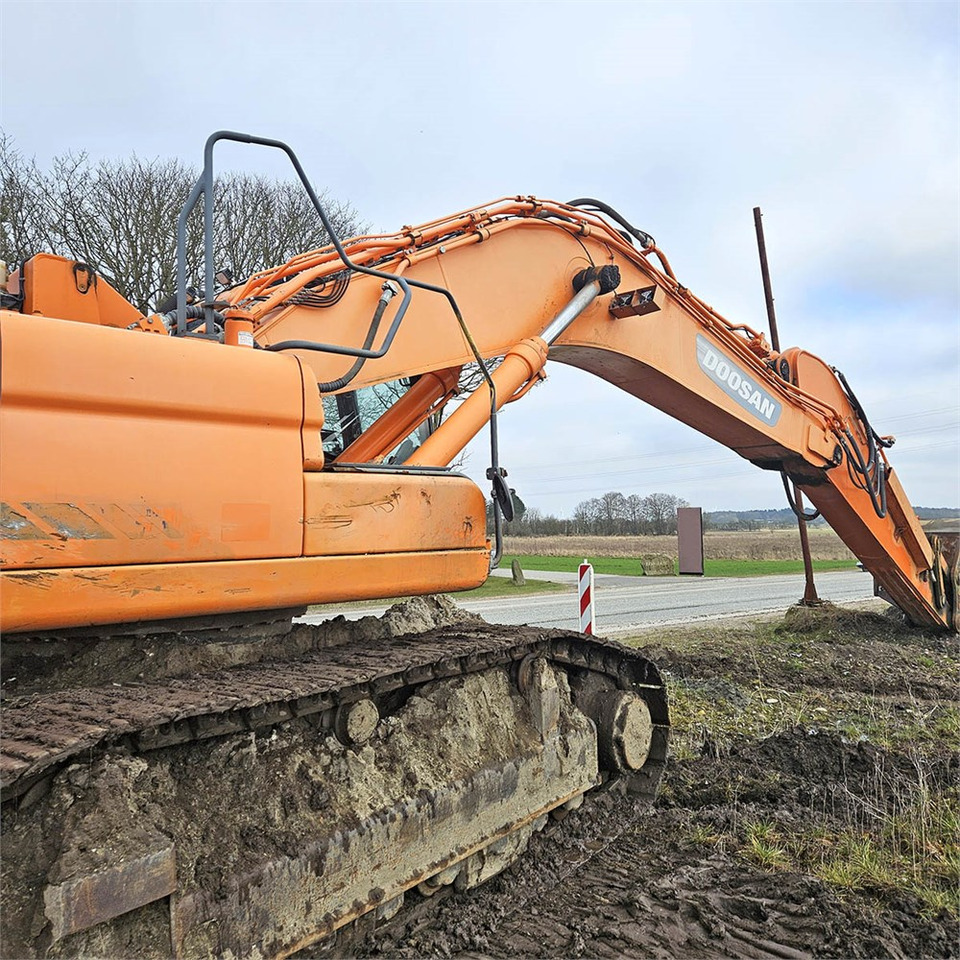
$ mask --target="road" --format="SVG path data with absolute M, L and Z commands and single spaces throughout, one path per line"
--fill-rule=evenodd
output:
M 800 574 L 741 578 L 656 578 L 595 575 L 595 634 L 602 636 L 619 636 L 640 628 L 786 610 L 803 595 L 804 577 Z M 576 574 L 533 572 L 525 573 L 527 579 L 545 579 L 566 584 L 569 589 L 562 592 L 529 595 L 515 599 L 504 597 L 459 601 L 461 606 L 493 623 L 520 624 L 571 629 L 578 629 Z M 859 571 L 818 573 L 816 583 L 820 598 L 838 603 L 869 599 L 873 594 L 873 582 L 870 576 Z M 387 607 L 369 606 L 341 607 L 308 614 L 300 621 L 316 623 L 340 614 L 351 619 L 382 613 Z

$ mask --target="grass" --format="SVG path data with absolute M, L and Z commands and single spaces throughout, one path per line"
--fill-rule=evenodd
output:
M 516 585 L 511 578 L 495 576 L 491 576 L 483 585 L 472 590 L 448 595 L 457 600 L 483 599 L 489 597 L 515 597 L 543 593 L 563 591 L 570 588 L 566 585 L 550 581 L 532 580 L 528 581 L 522 586 Z
M 960 853 L 957 848 L 959 823 L 956 790 L 945 794 L 932 794 L 920 777 L 919 781 L 899 779 L 893 783 L 885 782 L 885 795 L 881 797 L 851 797 L 846 811 L 847 825 L 833 832 L 800 832 L 791 837 L 791 857 L 798 867 L 809 870 L 831 884 L 843 888 L 881 890 L 894 895 L 903 889 L 913 893 L 924 904 L 926 912 L 936 914 L 943 909 L 960 916 Z M 893 813 L 884 808 L 893 805 Z
M 882 893 L 895 898 L 903 890 L 918 898 L 925 916 L 946 912 L 960 919 L 960 796 L 955 788 L 937 789 L 926 783 L 927 763 L 922 754 L 925 743 L 911 744 L 909 731 L 888 729 L 884 735 L 879 711 L 875 712 L 872 726 L 876 738 L 914 754 L 917 777 L 883 769 L 879 756 L 873 784 L 867 791 L 842 788 L 826 808 L 811 807 L 809 819 L 779 829 L 770 822 L 748 820 L 719 829 L 710 822 L 692 824 L 686 839 L 693 844 L 734 851 L 741 858 L 769 870 L 788 869 L 814 875 L 836 888 Z M 744 708 L 690 693 L 683 683 L 671 683 L 671 711 L 675 735 L 670 748 L 677 760 L 690 759 L 710 751 L 722 756 L 736 741 L 759 739 L 790 727 L 792 717 L 828 717 L 825 707 L 818 716 L 802 697 L 778 692 L 776 705 L 766 703 L 774 697 L 752 695 Z M 731 803 L 746 810 L 779 789 L 779 775 L 773 770 L 767 778 L 751 783 L 716 782 L 705 803 Z M 955 736 L 945 741 L 956 749 L 960 744 Z M 842 703 L 833 702 L 829 711 L 843 710 Z M 897 722 L 896 716 L 886 716 L 887 726 Z
M 736 849 L 740 857 L 766 869 L 789 869 L 811 873 L 831 885 L 843 889 L 883 892 L 895 896 L 906 890 L 920 899 L 925 913 L 934 915 L 944 910 L 956 916 L 960 912 L 957 893 L 960 882 L 960 854 L 957 850 L 958 829 L 956 796 L 931 796 L 922 784 L 900 778 L 895 784 L 885 784 L 896 793 L 892 799 L 895 812 L 879 811 L 878 801 L 890 802 L 890 797 L 849 797 L 849 804 L 842 814 L 848 822 L 830 830 L 821 826 L 793 827 L 786 833 L 767 821 L 747 821 L 730 834 L 722 835 L 699 828 L 690 831 L 690 842 Z
M 852 613 L 832 619 L 819 613 L 749 627 L 658 636 L 657 643 L 679 657 L 674 675 L 667 677 L 672 724 L 671 753 L 676 762 L 698 764 L 702 757 L 735 758 L 742 744 L 789 732 L 806 737 L 824 734 L 867 745 L 860 758 L 874 758 L 871 768 L 838 771 L 838 778 L 811 792 L 807 816 L 780 818 L 777 797 L 796 788 L 790 772 L 756 770 L 665 784 L 666 795 L 694 811 L 684 840 L 695 845 L 725 850 L 766 870 L 790 870 L 814 875 L 839 890 L 854 890 L 880 897 L 914 896 L 923 916 L 960 915 L 960 793 L 945 771 L 944 756 L 960 754 L 960 710 L 952 693 L 958 685 L 957 649 L 947 641 L 938 650 L 927 636 L 905 632 L 885 634 L 882 619 L 857 621 Z M 882 678 L 893 669 L 900 679 L 899 687 L 873 688 L 872 677 Z M 824 678 L 855 670 L 860 686 Z M 733 810 L 732 818 L 721 819 L 717 804 Z
M 781 843 L 781 836 L 772 824 L 765 822 L 749 822 L 746 826 L 746 835 L 745 844 L 741 851 L 741 855 L 767 869 L 783 868 L 789 865 L 790 861 L 786 849 Z
M 704 564 L 706 576 L 719 577 L 741 577 L 803 573 L 803 563 L 799 560 L 763 560 L 707 559 Z M 503 558 L 502 565 L 506 567 L 516 558 L 523 569 L 553 572 L 576 572 L 584 556 L 570 556 L 511 555 Z M 588 557 L 596 573 L 636 576 L 643 575 L 638 557 Z M 856 570 L 855 560 L 813 560 L 814 571 Z

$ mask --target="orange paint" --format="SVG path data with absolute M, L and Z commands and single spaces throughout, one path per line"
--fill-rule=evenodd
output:
M 43 254 L 24 265 L 24 313 L 0 312 L 2 364 L 0 501 L 2 630 L 15 631 L 459 589 L 482 582 L 485 572 L 484 497 L 468 480 L 403 472 L 353 473 L 331 469 L 322 452 L 323 409 L 316 384 L 338 380 L 353 361 L 328 352 L 238 349 L 197 339 L 141 335 L 155 326 L 81 265 Z M 862 451 L 868 438 L 830 366 L 799 349 L 775 357 L 758 331 L 728 321 L 679 283 L 659 249 L 638 250 L 599 214 L 529 197 L 510 197 L 391 235 L 364 237 L 346 243 L 354 262 L 406 277 L 413 291 L 407 312 L 386 355 L 365 360 L 345 390 L 416 377 L 421 378 L 339 456 L 338 461 L 376 464 L 452 397 L 457 371 L 475 357 L 507 357 L 495 373 L 499 405 L 522 396 L 542 374 L 547 351 L 540 334 L 572 297 L 571 278 L 589 265 L 618 267 L 621 291 L 644 294 L 638 308 L 611 313 L 612 293 L 597 297 L 549 349 L 549 358 L 592 372 L 767 468 L 785 469 L 913 621 L 933 626 L 947 626 L 950 612 L 936 608 L 931 587 L 932 551 L 894 474 L 889 473 L 885 518 L 833 457 L 848 431 Z M 320 307 L 290 299 L 344 272 L 333 248 L 306 252 L 225 292 L 228 344 L 240 345 L 251 335 L 260 348 L 291 339 L 360 347 L 381 294 L 382 278 L 355 273 L 339 301 Z M 489 394 L 482 384 L 411 457 L 408 464 L 446 465 L 489 420 Z M 401 304 L 397 297 L 388 305 L 373 344 L 378 350 Z M 445 298 L 416 283 L 445 288 L 456 298 L 468 336 Z M 793 370 L 789 381 L 777 375 L 778 358 Z

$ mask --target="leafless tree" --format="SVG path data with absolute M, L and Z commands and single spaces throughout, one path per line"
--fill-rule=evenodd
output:
M 668 534 L 676 532 L 676 509 L 688 505 L 685 500 L 670 494 L 656 493 L 645 496 L 634 494 L 626 496 L 614 490 L 598 498 L 582 501 L 575 509 L 573 519 L 577 532 L 607 535 L 628 534 Z
M 630 529 L 635 532 L 639 532 L 641 530 L 644 517 L 643 506 L 643 497 L 637 494 L 631 494 L 625 498 L 626 513 Z
M 55 158 L 47 172 L 18 151 L 10 137 L 0 134 L 0 258 L 16 264 L 39 252 L 51 252 L 89 264 L 141 311 L 147 313 L 176 288 L 176 227 L 180 210 L 199 174 L 177 159 L 131 159 L 93 163 L 84 153 L 69 153 Z M 215 191 L 215 268 L 229 267 L 238 279 L 254 271 L 285 262 L 292 255 L 326 245 L 329 240 L 311 203 L 299 183 L 279 182 L 252 175 L 228 173 L 218 176 Z M 327 214 L 338 234 L 349 238 L 367 229 L 351 206 L 320 195 Z M 198 209 L 187 224 L 187 272 L 190 284 L 200 285 L 202 270 L 202 221 Z
M 606 531 L 612 534 L 623 533 L 627 516 L 627 501 L 623 494 L 617 491 L 610 491 L 599 498 L 601 517 Z
M 643 516 L 648 532 L 652 534 L 666 534 L 675 533 L 677 524 L 676 518 L 677 508 L 689 505 L 686 501 L 674 495 L 663 493 L 653 493 L 643 498 Z

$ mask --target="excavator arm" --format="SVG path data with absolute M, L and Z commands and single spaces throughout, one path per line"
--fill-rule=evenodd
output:
M 215 303 L 191 309 L 192 325 L 174 315 L 141 317 L 86 267 L 41 254 L 24 269 L 21 312 L 3 314 L 4 439 L 3 518 L 5 533 L 3 615 L 7 630 L 44 629 L 470 588 L 487 575 L 483 501 L 472 485 L 442 469 L 507 404 L 543 377 L 547 358 L 585 369 L 708 435 L 763 469 L 782 471 L 812 502 L 912 622 L 942 629 L 954 626 L 955 588 L 949 553 L 927 540 L 875 433 L 841 373 L 797 347 L 776 354 L 759 331 L 728 321 L 681 284 L 653 239 L 595 200 L 571 205 L 515 196 L 390 235 L 365 236 L 306 253 L 220 293 Z M 459 372 L 469 363 L 478 364 L 480 385 L 423 440 L 456 393 Z M 348 402 L 381 384 L 403 384 L 375 417 Z M 339 447 L 323 449 L 326 411 L 340 413 Z M 502 487 L 494 442 L 491 478 Z M 48 383 L 35 377 L 41 367 L 57 373 Z
M 916 623 L 942 628 L 950 623 L 950 579 L 947 561 L 927 539 L 884 452 L 889 442 L 877 437 L 843 375 L 812 354 L 795 347 L 775 354 L 760 333 L 728 321 L 679 283 L 665 258 L 651 242 L 644 246 L 593 209 L 513 197 L 388 237 L 361 239 L 352 258 L 375 262 L 381 270 L 452 291 L 459 309 L 456 313 L 444 297 L 419 291 L 384 358 L 367 359 L 350 383 L 352 389 L 413 374 L 431 375 L 430 384 L 399 402 L 337 459 L 349 462 L 381 460 L 451 392 L 450 378 L 437 378 L 476 358 L 506 358 L 493 373 L 498 407 L 518 396 L 541 376 L 547 358 L 585 369 L 720 442 L 761 468 L 781 471 L 805 493 L 896 604 Z M 322 350 L 295 349 L 318 339 L 358 343 L 367 312 L 360 307 L 381 280 L 358 275 L 338 304 L 319 310 L 297 302 L 300 290 L 328 274 L 310 259 L 261 275 L 229 295 L 249 307 L 260 345 L 295 351 L 324 383 L 344 368 L 344 359 Z M 482 384 L 405 462 L 409 465 L 446 466 L 489 419 L 490 389 Z M 343 262 L 327 259 L 334 270 Z

